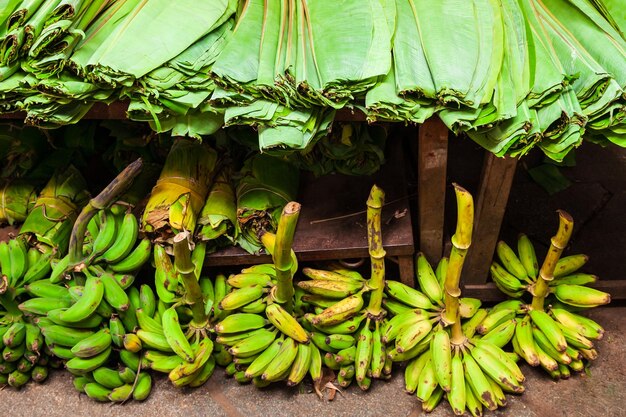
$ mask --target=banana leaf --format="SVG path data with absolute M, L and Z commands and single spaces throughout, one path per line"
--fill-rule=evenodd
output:
M 620 35 L 626 41 L 626 10 L 621 0 L 589 0 L 589 1 Z
M 141 220 L 142 228 L 157 240 L 166 241 L 179 231 L 195 231 L 197 218 L 204 204 L 217 167 L 218 157 L 217 152 L 207 145 L 199 142 L 183 139 L 177 139 L 172 146 L 157 182 L 153 188 Z
M 43 243 L 53 248 L 62 256 L 66 253 L 73 224 L 81 209 L 88 201 L 89 197 L 84 179 L 80 173 L 73 165 L 69 165 L 55 174 L 40 193 L 33 209 L 26 219 L 20 231 L 20 235 L 24 235 L 34 239 L 38 242 Z
M 250 253 L 259 253 L 263 246 L 259 239 L 259 232 L 264 231 L 275 232 L 282 209 L 290 201 L 295 200 L 298 191 L 299 181 L 299 170 L 289 163 L 266 154 L 256 154 L 245 161 L 236 189 L 237 203 L 237 230 L 238 236 L 237 243 L 244 249 Z
M 10 225 L 23 222 L 34 206 L 37 199 L 37 192 L 35 184 L 31 181 L 19 180 L 4 180 L 0 186 L 0 224 L 8 223 Z
M 216 177 L 198 220 L 197 236 L 200 240 L 209 242 L 208 250 L 214 250 L 221 247 L 233 245 L 237 239 L 237 210 L 235 192 L 232 182 L 231 170 L 230 166 L 225 166 Z
M 386 129 L 379 125 L 367 126 L 360 123 L 339 123 L 334 124 L 330 133 L 324 137 L 308 152 L 295 153 L 291 159 L 299 168 L 311 171 L 317 176 L 336 172 L 348 175 L 370 175 L 378 171 L 380 167 L 384 162 L 384 152 L 386 140 Z
M 142 0 L 139 6 L 134 10 L 130 19 L 120 28 L 99 57 L 94 70 L 113 80 L 119 75 L 123 77 L 129 75 L 135 78 L 141 77 L 178 55 L 199 39 L 224 23 L 236 11 L 236 0 L 214 0 L 210 2 L 199 2 L 192 0 L 181 0 L 174 2 L 167 0 L 155 0 L 149 1 Z M 164 28 L 171 28 L 168 33 L 164 33 Z
M 10 125 L 0 125 L 0 144 L 1 142 L 0 158 L 3 162 L 0 174 L 1 178 L 32 178 L 32 171 L 38 166 L 40 162 L 51 150 L 48 139 L 44 133 L 38 129 L 28 126 L 21 127 Z

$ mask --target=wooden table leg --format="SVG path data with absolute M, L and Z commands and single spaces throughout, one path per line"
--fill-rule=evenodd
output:
M 400 281 L 405 284 L 415 288 L 415 276 L 413 256 L 409 255 L 410 256 L 398 256 L 397 258 L 400 274 Z
M 443 252 L 443 234 L 448 144 L 448 129 L 439 118 L 434 117 L 429 119 L 419 127 L 418 140 L 418 211 L 419 233 L 419 250 L 424 253 L 431 263 L 438 262 Z
M 487 151 L 482 170 L 478 194 L 475 200 L 475 221 L 471 247 L 470 247 L 464 269 L 463 280 L 465 284 L 483 284 L 487 281 L 489 269 L 497 242 L 499 237 L 500 229 L 505 212 L 511 187 L 516 169 L 517 159 L 508 157 L 502 158 L 498 157 Z

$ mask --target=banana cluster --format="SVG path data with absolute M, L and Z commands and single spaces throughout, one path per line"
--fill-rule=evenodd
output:
M 49 372 L 48 367 L 50 363 L 50 355 L 45 346 L 41 330 L 33 323 L 20 318 L 9 324 L 0 324 L 0 334 L 2 338 L 2 355 L 0 359 L 0 385 L 8 385 L 15 388 L 19 388 L 31 380 L 41 383 L 47 378 Z
M 226 283 L 232 290 L 220 299 L 216 296 L 218 310 L 224 317 L 213 327 L 217 335 L 216 343 L 223 346 L 226 352 L 232 357 L 232 362 L 226 366 L 226 373 L 241 383 L 253 382 L 256 386 L 263 387 L 273 382 L 285 380 L 291 386 L 299 384 L 308 373 L 315 379 L 320 380 L 322 365 L 320 351 L 310 342 L 310 335 L 296 319 L 279 304 L 273 301 L 272 290 L 275 286 L 275 267 L 269 263 L 246 268 L 239 274 L 231 275 Z M 296 298 L 297 308 L 303 308 L 301 297 Z
M 443 314 L 445 310 L 444 297 L 444 282 L 447 270 L 448 259 L 444 257 L 438 264 L 435 271 L 422 253 L 418 253 L 416 259 L 416 273 L 420 290 L 416 289 L 397 281 L 386 281 L 386 294 L 388 298 L 383 301 L 383 305 L 394 315 L 383 329 L 383 342 L 388 343 L 396 343 L 389 353 L 394 362 L 404 361 L 414 358 L 428 349 L 432 336 L 432 330 L 447 326 L 446 320 Z M 459 300 L 459 311 L 461 318 L 468 319 L 474 316 L 481 306 L 480 300 L 472 298 L 461 298 Z
M 527 292 L 534 295 L 534 289 L 539 278 L 539 268 L 535 250 L 533 244 L 526 235 L 521 234 L 518 240 L 517 253 L 503 241 L 498 242 L 497 249 L 497 256 L 501 263 L 493 262 L 490 268 L 492 280 L 501 291 L 512 298 L 520 298 Z M 553 278 L 548 283 L 552 296 L 562 303 L 579 308 L 591 308 L 610 303 L 610 294 L 586 286 L 597 282 L 598 276 L 578 271 L 588 262 L 588 256 L 581 254 L 577 254 L 559 258 L 554 269 Z
M 0 294 L 10 293 L 10 289 L 16 290 L 31 282 L 40 280 L 49 276 L 51 268 L 51 260 L 54 254 L 52 249 L 48 246 L 44 244 L 30 247 L 22 237 L 17 237 L 6 242 L 4 241 L 0 242 L 0 268 L 2 276 L 0 279 Z
M 534 296 L 541 277 L 535 250 L 530 240 L 524 235 L 519 236 L 517 254 L 504 242 L 498 242 L 497 254 L 501 264 L 494 262 L 491 267 L 491 275 L 498 288 L 515 299 L 503 302 L 492 308 L 476 331 L 487 336 L 499 333 L 509 335 L 515 352 L 532 366 L 541 366 L 555 379 L 568 378 L 572 371 L 581 372 L 586 366 L 585 362 L 597 358 L 597 352 L 592 341 L 601 339 L 604 332 L 601 326 L 592 320 L 576 313 L 575 310 L 584 309 L 606 304 L 610 302 L 610 294 L 585 286 L 596 282 L 597 276 L 579 272 L 589 258 L 585 255 L 571 255 L 559 259 L 554 268 L 553 279 L 546 281 L 548 286 L 547 309 L 543 310 L 543 303 L 539 306 L 532 303 L 526 304 L 520 299 L 527 292 Z

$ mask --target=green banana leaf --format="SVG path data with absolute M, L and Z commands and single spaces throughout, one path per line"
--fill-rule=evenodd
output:
M 62 256 L 67 252 L 71 231 L 75 220 L 83 206 L 88 202 L 89 197 L 84 179 L 80 173 L 73 165 L 68 165 L 54 175 L 40 193 L 32 210 L 24 222 L 20 230 L 20 234 L 32 238 L 53 248 Z
M 299 170 L 290 163 L 266 154 L 256 154 L 245 161 L 236 189 L 237 205 L 237 224 L 238 238 L 237 243 L 244 249 L 250 253 L 259 253 L 263 246 L 258 237 L 261 231 L 275 232 L 282 209 L 288 202 L 296 199 L 299 183 Z
M 23 222 L 35 205 L 37 198 L 37 191 L 34 182 L 23 180 L 4 180 L 0 186 L 0 224 L 7 223 L 11 225 Z
M 217 175 L 198 220 L 198 226 L 196 234 L 199 239 L 203 241 L 209 242 L 208 249 L 212 251 L 221 247 L 233 245 L 236 241 L 238 237 L 237 232 L 237 208 L 234 188 L 231 179 L 231 167 L 227 165 Z

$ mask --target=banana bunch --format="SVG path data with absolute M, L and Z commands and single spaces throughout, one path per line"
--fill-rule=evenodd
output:
M 462 415 L 467 411 L 474 416 L 482 415 L 483 408 L 493 411 L 506 404 L 505 393 L 522 394 L 524 377 L 516 363 L 519 358 L 514 354 L 503 351 L 502 347 L 508 343 L 511 337 L 511 332 L 498 329 L 481 338 L 476 337 L 476 329 L 487 313 L 486 309 L 479 309 L 474 316 L 462 324 L 460 337 L 453 337 L 450 328 L 437 324 L 416 346 L 417 355 L 411 354 L 405 369 L 405 389 L 408 393 L 415 394 L 426 413 L 432 411 L 445 396 L 455 415 Z M 512 321 L 513 329 L 516 322 Z
M 152 245 L 150 239 L 139 237 L 139 221 L 135 215 L 125 211 L 123 205 L 114 205 L 109 209 L 99 210 L 88 222 L 84 240 L 83 252 L 84 258 L 79 265 L 73 266 L 78 270 L 95 265 L 100 265 L 113 272 L 123 274 L 133 273 L 140 269 L 150 258 L 152 254 Z M 54 280 L 59 279 L 58 275 L 64 276 L 69 270 L 69 254 L 60 261 L 58 266 L 53 273 Z
M 51 260 L 53 256 L 53 251 L 48 245 L 40 244 L 30 247 L 24 238 L 20 236 L 7 241 L 0 242 L 0 269 L 2 275 L 0 279 L 0 294 L 11 293 L 13 290 L 13 296 L 17 296 L 22 292 L 21 288 L 28 283 L 40 280 L 49 276 L 51 269 Z
M 497 286 L 508 295 L 516 299 L 503 302 L 492 309 L 477 329 L 479 333 L 486 334 L 499 328 L 512 327 L 512 343 L 514 351 L 532 366 L 541 366 L 555 379 L 568 378 L 572 371 L 581 372 L 585 367 L 585 362 L 597 358 L 597 352 L 592 341 L 601 339 L 604 332 L 601 326 L 592 320 L 573 312 L 573 310 L 595 307 L 610 302 L 610 294 L 585 286 L 598 280 L 596 276 L 578 271 L 584 266 L 588 259 L 586 255 L 574 255 L 563 257 L 551 262 L 546 262 L 540 271 L 535 250 L 530 240 L 523 233 L 518 240 L 518 250 L 516 254 L 505 242 L 498 242 L 497 254 L 502 266 L 495 261 L 491 267 L 492 277 Z M 533 297 L 531 304 L 524 304 L 520 299 L 527 290 Z M 544 299 L 549 303 L 544 310 Z M 511 326 L 511 321 L 515 321 L 517 325 Z
M 223 346 L 233 359 L 226 369 L 227 374 L 232 376 L 240 383 L 252 382 L 259 387 L 266 386 L 273 382 L 285 380 L 290 387 L 300 383 L 308 373 L 316 381 L 321 380 L 322 360 L 320 352 L 314 344 L 310 343 L 310 334 L 297 320 L 278 303 L 272 302 L 257 313 L 247 312 L 232 312 L 217 324 L 214 329 L 217 335 L 216 343 Z M 223 301 L 218 304 L 224 306 Z
M 394 348 L 390 349 L 389 355 L 394 362 L 410 360 L 428 349 L 432 336 L 432 331 L 446 326 L 444 295 L 444 284 L 447 271 L 448 259 L 443 257 L 434 271 L 427 259 L 421 252 L 416 255 L 416 275 L 420 290 L 410 287 L 400 282 L 390 280 L 386 282 L 386 294 L 388 298 L 383 301 L 384 306 L 394 315 L 383 329 L 383 339 L 385 343 L 395 342 Z M 460 297 L 459 302 L 459 313 L 461 318 L 470 319 L 480 310 L 481 302 L 477 299 Z
M 527 235 L 521 234 L 518 240 L 517 253 L 502 240 L 497 244 L 497 255 L 500 263 L 494 261 L 490 268 L 492 280 L 501 291 L 512 298 L 520 298 L 527 292 L 533 294 L 540 272 L 534 247 Z M 550 292 L 559 302 L 578 308 L 590 308 L 610 303 L 610 294 L 586 286 L 597 282 L 598 276 L 578 271 L 588 262 L 588 256 L 583 254 L 577 254 L 559 258 L 555 265 L 552 279 L 548 281 Z
M 9 323 L 9 314 L 4 315 L 0 328 L 2 355 L 0 359 L 0 386 L 8 385 L 15 388 L 19 388 L 31 380 L 41 383 L 48 377 L 50 356 L 44 344 L 43 337 L 39 328 L 30 321 L 19 318 Z

